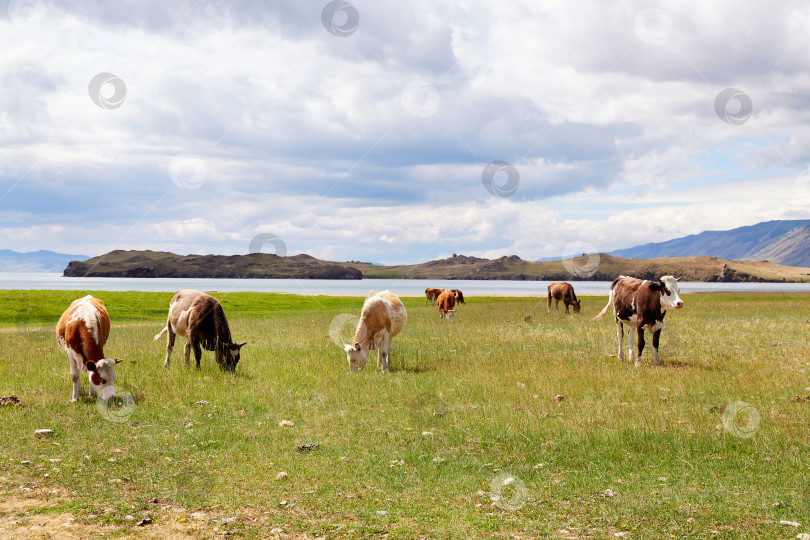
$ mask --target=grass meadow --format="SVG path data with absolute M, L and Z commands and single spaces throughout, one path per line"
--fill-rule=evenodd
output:
M 151 339 L 163 327 L 171 293 L 96 292 L 108 307 L 113 326 L 105 355 L 122 359 L 115 388 L 132 396 L 132 406 L 101 408 L 87 394 L 87 377 L 82 377 L 82 402 L 71 404 L 68 362 L 56 343 L 54 326 L 63 309 L 86 292 L 2 291 L 0 301 L 0 396 L 18 396 L 22 405 L 0 407 L 0 502 L 37 496 L 50 502 L 14 516 L 20 536 L 39 516 L 72 514 L 77 522 L 99 526 L 107 538 L 153 536 L 170 524 L 196 522 L 184 537 L 466 538 L 495 537 L 617 538 L 791 538 L 810 529 L 810 403 L 794 397 L 810 395 L 810 294 L 684 294 L 685 309 L 667 314 L 661 349 L 662 366 L 651 365 L 650 338 L 642 369 L 616 359 L 616 331 L 612 320 L 591 321 L 607 298 L 584 297 L 581 315 L 546 314 L 545 298 L 470 298 L 453 323 L 440 322 L 436 307 L 424 308 L 424 298 L 405 298 L 409 325 L 394 341 L 390 374 L 377 371 L 375 351 L 363 373 L 351 374 L 335 335 L 349 341 L 364 299 L 253 293 L 216 293 L 227 313 L 235 341 L 247 341 L 236 375 L 220 372 L 210 351 L 203 354 L 202 371 L 185 368 L 180 337 L 169 370 L 162 367 L 166 341 Z M 55 431 L 45 440 L 33 435 L 41 427 Z M 154 523 L 139 528 L 135 523 L 148 514 Z

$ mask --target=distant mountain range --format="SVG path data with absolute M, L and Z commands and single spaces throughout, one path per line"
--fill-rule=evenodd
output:
M 0 272 L 44 272 L 61 273 L 70 261 L 85 260 L 90 257 L 83 255 L 77 255 L 65 254 L 44 250 L 33 252 L 22 253 L 9 250 L 0 250 Z
M 697 234 L 658 243 L 650 243 L 631 248 L 616 250 L 608 254 L 621 257 L 648 259 L 666 257 L 710 256 L 730 260 L 746 260 L 757 261 L 766 260 L 787 266 L 810 267 L 810 220 L 783 220 L 764 222 L 750 226 L 745 226 L 726 231 L 707 231 Z

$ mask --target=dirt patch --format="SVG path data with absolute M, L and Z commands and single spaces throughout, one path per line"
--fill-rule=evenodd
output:
M 67 492 L 51 491 L 49 499 L 45 493 L 29 494 L 25 496 L 12 495 L 0 500 L 0 538 L 11 538 L 23 540 L 51 540 L 57 538 L 61 540 L 76 540 L 111 536 L 115 532 L 115 538 L 132 539 L 141 539 L 194 540 L 200 538 L 223 537 L 222 531 L 216 532 L 206 523 L 182 522 L 170 516 L 153 517 L 154 523 L 141 527 L 135 525 L 141 518 L 134 519 L 131 525 L 112 525 L 87 522 L 70 513 L 55 513 L 42 512 L 46 508 L 64 502 L 70 498 Z M 126 531 L 120 536 L 122 530 Z
M 16 406 L 21 405 L 21 401 L 15 394 L 10 396 L 0 396 L 0 406 Z
M 792 402 L 796 402 L 803 403 L 810 402 L 810 395 L 804 395 L 806 396 L 799 395 L 795 395 L 791 400 Z

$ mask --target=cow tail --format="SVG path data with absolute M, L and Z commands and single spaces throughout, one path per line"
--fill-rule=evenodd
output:
M 602 318 L 612 306 L 613 302 L 613 288 L 610 289 L 608 301 L 606 305 L 593 319 L 594 320 L 598 320 Z
M 161 337 L 168 332 L 168 325 L 161 330 L 161 332 L 154 336 L 153 340 L 157 340 Z

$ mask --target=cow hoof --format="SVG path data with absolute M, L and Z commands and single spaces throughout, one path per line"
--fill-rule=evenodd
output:
M 641 361 L 639 360 L 634 363 L 634 365 L 637 369 L 643 365 Z

